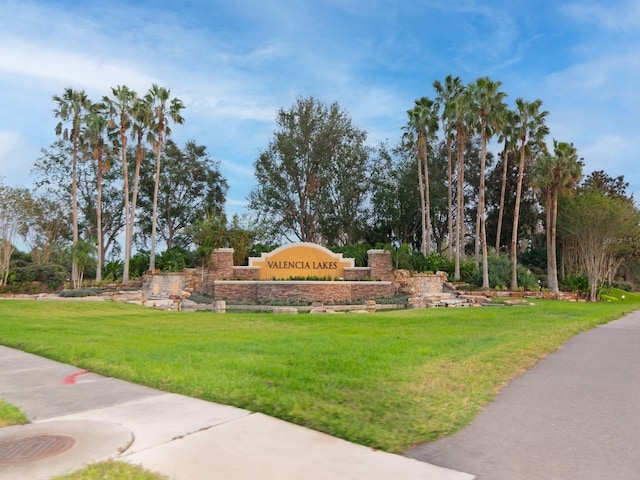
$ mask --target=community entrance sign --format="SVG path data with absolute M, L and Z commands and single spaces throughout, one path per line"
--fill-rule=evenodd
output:
M 295 278 L 344 279 L 344 268 L 354 268 L 354 258 L 343 258 L 341 254 L 337 254 L 319 245 L 311 243 L 297 243 L 280 247 L 270 253 L 264 253 L 259 257 L 249 258 L 249 267 L 260 267 L 259 280 L 278 280 Z

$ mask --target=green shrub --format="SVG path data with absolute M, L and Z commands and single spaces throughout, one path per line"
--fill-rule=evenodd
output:
M 507 289 L 510 285 L 511 273 L 511 264 L 509 258 L 504 255 L 500 255 L 497 259 L 495 256 L 488 256 L 487 259 L 488 263 L 489 281 L 490 288 L 501 290 Z M 482 271 L 480 268 L 474 279 L 474 284 L 477 286 L 482 286 Z
M 150 252 L 147 250 L 140 250 L 133 255 L 130 260 L 130 278 L 136 278 L 141 277 L 144 273 L 148 271 L 150 262 Z
M 165 251 L 157 257 L 157 268 L 166 272 L 181 272 L 184 268 L 195 267 L 197 266 L 197 261 L 195 253 L 191 252 L 183 247 L 175 246 Z
M 468 283 L 473 283 L 477 270 L 474 259 L 468 258 L 460 262 L 460 271 L 461 281 Z
M 81 288 L 79 289 L 63 290 L 57 294 L 59 296 L 65 298 L 83 297 L 92 296 L 98 296 L 103 293 L 103 289 L 93 288 Z
M 494 255 L 488 257 L 489 282 L 490 288 L 501 290 L 505 290 L 509 289 L 511 282 L 511 260 L 505 255 L 500 255 L 497 259 Z M 538 279 L 531 271 L 522 265 L 518 265 L 517 272 L 518 287 L 525 290 L 531 291 L 538 290 L 540 286 Z M 477 286 L 482 286 L 482 271 L 480 267 L 474 275 L 473 283 Z
M 124 262 L 120 260 L 113 260 L 106 263 L 103 268 L 103 277 L 105 281 L 116 281 L 123 278 L 123 274 L 124 266 Z
M 443 271 L 448 273 L 450 277 L 453 275 L 454 269 L 454 262 L 449 260 L 445 257 L 440 254 L 436 253 L 432 253 L 426 257 L 426 271 L 431 271 L 429 272 L 435 273 L 439 271 Z
M 517 265 L 517 279 L 519 288 L 523 289 L 527 291 L 536 291 L 540 289 L 540 284 L 537 277 L 528 269 L 521 265 Z
M 335 253 L 341 253 L 344 258 L 353 258 L 356 267 L 366 267 L 368 263 L 368 251 L 373 248 L 368 244 L 355 244 L 353 245 L 347 245 L 340 247 L 331 247 L 330 250 Z
M 189 298 L 191 300 L 197 303 L 205 304 L 209 304 L 213 303 L 214 299 L 214 297 L 208 294 L 204 293 L 193 292 Z
M 23 267 L 18 267 L 13 270 L 12 282 L 19 283 L 39 282 L 47 285 L 48 289 L 53 290 L 60 288 L 69 277 L 69 272 L 63 267 L 59 265 L 41 265 L 29 264 Z
M 384 250 L 390 251 L 392 258 L 393 268 L 398 269 L 402 269 L 411 271 L 415 271 L 413 263 L 414 258 L 413 255 L 413 250 L 411 246 L 407 244 L 403 244 L 396 248 L 389 244 L 384 246 Z
M 589 293 L 589 284 L 588 279 L 586 275 L 567 275 L 561 283 L 562 290 L 568 290 L 577 293 Z
M 521 264 L 527 267 L 533 271 L 535 271 L 535 268 L 543 270 L 546 270 L 547 266 L 547 252 L 546 248 L 542 247 L 532 248 L 527 249 L 524 253 L 518 255 L 518 259 Z

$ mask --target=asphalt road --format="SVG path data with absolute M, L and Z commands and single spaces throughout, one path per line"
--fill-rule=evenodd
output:
M 640 311 L 577 336 L 509 384 L 500 394 L 495 402 L 486 407 L 469 427 L 451 437 L 417 447 L 408 452 L 407 456 L 445 467 L 475 474 L 479 480 L 551 480 L 556 479 L 605 480 L 640 479 Z

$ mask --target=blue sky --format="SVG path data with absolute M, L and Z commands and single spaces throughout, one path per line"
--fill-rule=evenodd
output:
M 640 134 L 640 0 L 459 0 L 455 2 L 422 0 L 262 0 L 108 1 L 4 0 L 0 17 L 0 173 L 7 185 L 31 186 L 30 168 L 42 149 L 55 141 L 52 96 L 69 86 L 84 90 L 97 101 L 115 85 L 125 84 L 143 94 L 155 81 L 186 103 L 185 124 L 174 128 L 173 139 L 179 143 L 192 139 L 207 146 L 229 183 L 227 213 L 243 212 L 248 192 L 253 186 L 253 162 L 272 137 L 277 109 L 291 106 L 298 96 L 314 96 L 328 103 L 338 101 L 360 128 L 368 131 L 370 144 L 397 143 L 409 109 L 416 98 L 433 95 L 432 82 L 449 74 L 460 76 L 466 84 L 483 75 L 502 82 L 509 101 L 541 99 L 549 113 L 550 145 L 553 138 L 575 143 L 588 171 L 603 169 L 611 175 L 624 174 L 637 198 L 640 191 Z

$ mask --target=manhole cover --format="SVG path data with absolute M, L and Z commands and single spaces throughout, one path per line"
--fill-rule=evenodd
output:
M 0 442 L 0 465 L 6 465 L 33 461 L 59 454 L 69 449 L 76 443 L 74 438 L 62 435 L 36 435 L 8 441 Z

